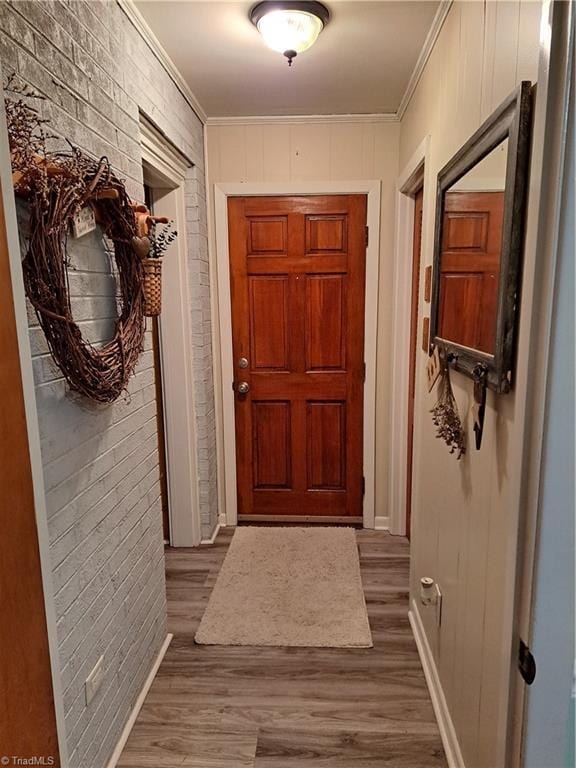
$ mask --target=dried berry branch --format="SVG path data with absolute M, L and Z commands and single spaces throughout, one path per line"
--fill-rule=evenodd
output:
M 457 404 L 452 391 L 449 369 L 449 365 L 444 361 L 442 373 L 438 386 L 438 401 L 431 411 L 434 424 L 437 428 L 437 438 L 443 439 L 450 449 L 450 453 L 457 453 L 456 458 L 460 459 L 465 453 L 466 446 L 465 433 L 458 412 Z

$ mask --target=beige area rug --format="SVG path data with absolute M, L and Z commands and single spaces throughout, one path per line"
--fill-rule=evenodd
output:
M 359 558 L 354 529 L 348 528 L 320 527 L 241 527 L 236 530 L 195 638 L 196 643 L 210 645 L 285 646 L 351 648 L 373 647 L 361 580 Z

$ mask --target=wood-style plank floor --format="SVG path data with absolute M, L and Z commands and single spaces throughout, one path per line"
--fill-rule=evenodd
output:
M 213 546 L 199 549 L 166 550 L 169 631 L 175 635 L 118 763 L 119 768 L 428 768 L 447 765 L 408 617 L 409 550 L 407 541 L 383 532 L 357 531 L 363 582 L 374 643 L 374 649 L 246 648 L 197 646 L 192 641 L 233 534 L 233 529 L 222 530 Z

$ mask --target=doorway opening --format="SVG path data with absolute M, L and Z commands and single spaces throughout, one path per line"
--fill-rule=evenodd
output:
M 428 228 L 426 199 L 430 185 L 426 177 L 428 150 L 430 139 L 426 136 L 397 179 L 393 311 L 394 323 L 392 364 L 393 376 L 392 381 L 390 445 L 390 482 L 389 487 L 390 533 L 410 537 L 412 517 L 412 494 L 413 477 L 417 475 L 417 456 L 414 451 L 414 435 L 417 430 L 419 414 L 415 406 L 423 368 L 418 365 L 420 340 L 427 346 L 426 317 L 420 328 L 421 306 L 421 295 L 425 301 L 429 300 L 426 289 L 422 290 L 421 277 L 426 260 L 425 251 Z
M 413 459 L 416 370 L 420 277 L 422 242 L 423 198 L 423 185 L 415 193 L 414 202 L 411 295 L 410 320 L 408 401 L 407 428 L 406 483 L 406 520 L 405 531 L 407 538 L 411 538 Z
M 155 383 L 157 429 L 159 468 L 163 535 L 165 544 L 170 544 L 170 524 L 168 482 L 168 474 L 166 454 L 166 432 L 164 408 L 164 395 L 160 330 L 158 316 L 151 317 L 154 373 Z M 155 211 L 154 200 L 154 189 L 146 180 L 144 185 L 145 199 L 145 204 L 150 212 L 154 215 Z M 152 182 L 149 170 L 147 176 L 147 181 Z
M 233 346 L 229 225 L 228 203 L 232 197 L 256 200 L 260 198 L 365 196 L 366 208 L 363 227 L 365 260 L 363 344 L 361 350 L 363 401 L 361 408 L 361 452 L 356 453 L 363 462 L 363 472 L 359 473 L 362 504 L 355 517 L 366 528 L 373 528 L 381 522 L 375 518 L 374 500 L 375 492 L 376 343 L 377 331 L 380 207 L 380 181 L 355 182 L 299 182 L 215 184 L 214 191 L 218 292 L 219 339 L 221 358 L 221 380 L 222 434 L 218 435 L 220 454 L 223 458 L 221 480 L 224 493 L 227 525 L 235 526 L 238 520 L 237 471 L 237 434 L 235 416 L 236 392 L 232 385 L 243 380 L 238 375 L 240 371 Z M 317 275 L 338 274 L 339 270 L 335 261 L 343 255 L 335 252 L 325 258 L 327 267 L 318 270 Z M 338 409 L 346 398 L 335 392 L 330 399 L 330 417 L 342 414 Z M 306 465 L 306 455 L 296 457 L 300 464 L 300 477 L 309 485 L 313 474 Z M 327 242 L 330 248 L 337 244 L 320 239 L 316 245 L 324 248 Z M 300 423 L 305 425 L 307 410 L 301 408 Z M 313 494 L 333 493 L 334 489 L 326 490 L 314 489 Z M 255 263 L 264 262 L 268 257 L 251 256 Z M 320 384 L 324 373 L 319 371 L 313 374 Z M 334 220 L 331 225 L 336 233 L 340 226 Z M 307 418 L 323 416 L 317 410 Z M 337 514 L 349 523 L 352 517 Z M 301 374 L 304 379 L 308 374 L 303 369 Z M 300 236 L 306 238 L 306 227 Z M 327 426 L 327 433 L 332 434 L 332 428 Z M 279 233 L 283 229 L 280 223 L 277 227 Z M 326 287 L 314 284 L 313 288 Z M 335 419 L 337 426 L 343 422 Z
M 194 391 L 191 353 L 192 343 L 188 261 L 186 189 L 192 165 L 141 115 L 141 136 L 146 203 L 156 216 L 165 217 L 171 222 L 178 235 L 168 248 L 162 260 L 162 311 L 159 316 L 148 320 L 152 343 L 148 350 L 154 358 L 155 382 L 149 382 L 154 389 L 158 429 L 159 467 L 164 535 L 165 541 L 174 547 L 192 547 L 201 544 L 201 535 L 196 447 L 196 422 L 194 410 Z

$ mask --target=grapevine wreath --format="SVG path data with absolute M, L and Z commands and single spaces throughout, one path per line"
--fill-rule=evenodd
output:
M 45 122 L 29 100 L 38 96 L 10 80 L 7 87 L 17 97 L 5 100 L 15 193 L 28 202 L 29 222 L 25 252 L 22 263 L 26 294 L 36 313 L 53 357 L 72 389 L 100 403 L 109 403 L 117 399 L 126 388 L 143 347 L 145 328 L 144 264 L 154 238 L 152 232 L 157 222 L 168 222 L 150 216 L 146 207 L 132 204 L 122 180 L 113 173 L 106 157 L 96 160 L 71 144 L 69 151 L 47 152 Z M 111 242 L 117 273 L 119 311 L 113 339 L 97 347 L 84 338 L 72 315 L 68 275 L 67 239 L 74 218 L 84 206 L 91 206 L 105 238 Z

